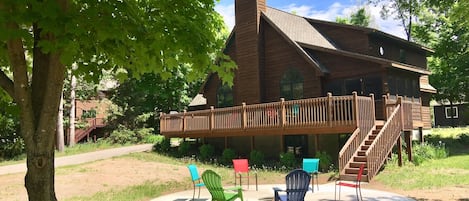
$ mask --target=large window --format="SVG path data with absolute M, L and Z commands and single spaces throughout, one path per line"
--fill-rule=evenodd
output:
M 303 78 L 301 74 L 298 70 L 294 69 L 290 69 L 286 71 L 286 72 L 283 76 L 280 82 L 280 95 L 287 100 L 292 100 L 299 99 L 303 98 Z
M 217 107 L 221 108 L 224 107 L 228 107 L 233 106 L 233 97 L 232 88 L 227 85 L 223 84 L 220 84 L 217 91 Z

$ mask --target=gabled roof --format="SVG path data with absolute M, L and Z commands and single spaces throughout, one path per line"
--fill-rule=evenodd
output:
M 328 40 L 313 26 L 308 22 L 305 18 L 282 11 L 278 10 L 274 8 L 267 7 L 267 11 L 264 15 L 276 25 L 279 29 L 281 31 L 293 41 L 317 46 L 332 49 L 338 49 Z

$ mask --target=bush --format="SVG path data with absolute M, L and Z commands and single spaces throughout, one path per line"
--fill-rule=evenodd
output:
M 297 161 L 294 154 L 291 152 L 287 152 L 285 153 L 281 153 L 280 156 L 280 165 L 285 167 L 288 168 L 293 168 L 297 165 Z
M 319 166 L 320 171 L 323 172 L 328 172 L 331 168 L 332 163 L 332 159 L 331 156 L 324 151 L 318 151 L 315 157 L 320 159 Z
M 0 113 L 0 158 L 11 159 L 24 153 L 24 149 L 25 147 L 23 139 L 17 131 L 19 130 L 19 124 L 13 118 L 5 116 Z
M 161 137 L 165 137 L 163 136 L 153 134 L 146 136 L 143 140 L 144 143 L 155 144 L 161 141 L 162 141 L 162 139 L 160 140 Z
M 153 135 L 153 128 L 143 128 L 135 130 L 131 130 L 122 125 L 119 125 L 117 129 L 112 132 L 108 138 L 108 139 L 111 143 L 118 144 L 119 144 L 140 143 L 145 141 L 149 136 Z
M 438 159 L 445 158 L 448 156 L 448 152 L 446 148 L 445 147 L 444 143 L 440 143 L 436 146 L 431 144 L 423 143 L 425 144 L 418 144 L 413 147 L 413 151 L 414 153 L 413 158 L 413 162 L 415 165 L 419 165 L 423 163 L 425 161 L 433 159 Z
M 165 138 L 163 135 L 157 135 L 156 138 L 157 139 L 153 147 L 153 150 L 157 152 L 164 153 L 169 151 L 171 146 L 171 143 L 169 138 Z
M 185 141 L 184 141 L 180 143 L 178 149 L 178 155 L 182 157 L 184 156 L 188 156 L 190 151 L 191 146 L 189 142 Z
M 205 144 L 199 147 L 200 156 L 200 159 L 203 161 L 207 161 L 213 158 L 215 151 L 214 147 L 212 145 L 208 144 Z
M 221 157 L 220 162 L 220 163 L 224 165 L 228 165 L 232 164 L 232 160 L 236 157 L 236 154 L 234 150 L 229 148 L 228 148 L 224 150 Z
M 256 150 L 252 150 L 250 154 L 250 163 L 254 165 L 259 167 L 263 166 L 264 162 L 265 162 L 264 159 L 264 154 L 261 152 Z
M 469 133 L 462 133 L 457 136 L 457 140 L 462 144 L 467 144 L 465 145 L 469 144 Z

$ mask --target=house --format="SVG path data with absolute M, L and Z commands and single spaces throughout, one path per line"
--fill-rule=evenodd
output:
M 434 118 L 434 126 L 437 127 L 452 127 L 465 126 L 469 125 L 469 104 L 467 103 L 455 103 L 451 105 L 451 104 L 447 103 L 443 103 L 441 104 L 437 104 L 433 106 Z
M 236 24 L 226 43 L 225 53 L 231 57 L 238 65 L 232 87 L 223 85 L 215 73 L 208 77 L 200 92 L 206 99 L 205 110 L 200 110 L 170 115 L 165 113 L 160 116 L 161 133 L 168 137 L 184 137 L 201 138 L 206 143 L 214 144 L 220 151 L 226 148 L 235 149 L 241 156 L 248 156 L 250 151 L 255 149 L 264 153 L 266 157 L 275 158 L 282 152 L 291 151 L 302 157 L 312 157 L 319 151 L 330 153 L 339 166 L 341 177 L 346 178 L 357 171 L 360 163 L 367 163 L 367 179 L 371 179 L 381 166 L 395 143 L 399 144 L 401 131 L 405 132 L 406 140 L 410 141 L 410 132 L 414 129 L 422 130 L 431 128 L 429 96 L 437 91 L 428 83 L 427 56 L 432 50 L 377 30 L 373 29 L 341 24 L 302 17 L 266 6 L 266 0 L 235 0 Z

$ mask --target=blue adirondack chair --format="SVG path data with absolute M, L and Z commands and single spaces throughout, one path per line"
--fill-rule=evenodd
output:
M 311 181 L 311 175 L 305 171 L 301 169 L 296 169 L 287 174 L 286 179 L 286 189 L 284 190 L 277 187 L 274 187 L 274 200 L 277 201 L 304 201 L 304 198 L 306 193 L 309 189 L 310 179 Z M 279 193 L 281 192 L 286 192 L 284 193 Z
M 200 188 L 206 185 L 202 182 L 197 169 L 196 165 L 192 164 L 191 164 L 187 166 L 190 172 L 194 190 L 193 193 L 193 199 L 191 200 L 194 200 L 195 196 L 195 191 L 196 187 L 200 187 L 199 188 L 198 198 L 200 198 Z

